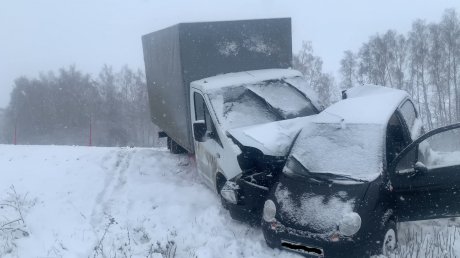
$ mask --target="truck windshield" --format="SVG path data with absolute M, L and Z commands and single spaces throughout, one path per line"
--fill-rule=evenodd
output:
M 234 128 L 242 127 L 288 119 L 302 116 L 315 115 L 317 111 L 308 98 L 295 88 L 284 82 L 277 80 L 253 84 L 221 88 L 208 95 L 219 122 L 226 130 Z

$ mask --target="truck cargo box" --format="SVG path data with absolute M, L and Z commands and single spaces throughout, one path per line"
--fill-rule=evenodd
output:
M 292 56 L 291 37 L 291 18 L 279 18 L 277 19 L 268 19 L 233 21 L 188 23 L 182 23 L 143 36 L 142 39 L 149 100 L 152 121 L 162 129 L 170 137 L 189 152 L 194 152 L 192 129 L 190 114 L 190 83 L 196 80 L 224 73 L 273 68 L 290 68 Z

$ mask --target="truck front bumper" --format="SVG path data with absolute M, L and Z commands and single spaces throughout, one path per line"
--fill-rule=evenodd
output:
M 227 183 L 222 190 L 221 193 L 223 204 L 229 211 L 232 218 L 236 220 L 256 225 L 260 225 L 262 214 L 263 206 L 268 194 L 269 188 L 255 184 L 240 178 L 233 182 Z M 227 193 L 223 195 L 222 191 L 227 191 Z M 231 196 L 235 195 L 235 200 Z M 227 195 L 227 197 L 223 196 Z

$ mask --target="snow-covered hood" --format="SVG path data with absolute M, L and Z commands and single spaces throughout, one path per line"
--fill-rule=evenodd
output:
M 243 146 L 256 148 L 266 155 L 275 156 L 286 156 L 293 141 L 302 128 L 306 126 L 316 116 L 302 117 L 257 125 L 232 129 L 228 130 L 228 134 L 236 140 Z
M 339 223 L 346 214 L 357 211 L 361 201 L 365 195 L 368 188 L 369 183 L 364 183 L 348 185 L 312 182 L 311 179 L 294 177 L 283 175 L 275 189 L 273 198 L 277 207 L 277 219 L 285 226 L 317 234 L 322 234 L 326 237 L 335 232 Z

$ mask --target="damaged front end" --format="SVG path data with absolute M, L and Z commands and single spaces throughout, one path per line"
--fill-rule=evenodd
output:
M 220 192 L 225 202 L 225 206 L 228 208 L 233 219 L 254 224 L 260 223 L 263 206 L 270 189 L 278 180 L 279 175 L 286 161 L 286 157 L 264 155 L 261 151 L 255 148 L 241 146 L 242 153 L 238 157 L 238 162 L 243 172 L 232 180 L 228 180 Z

